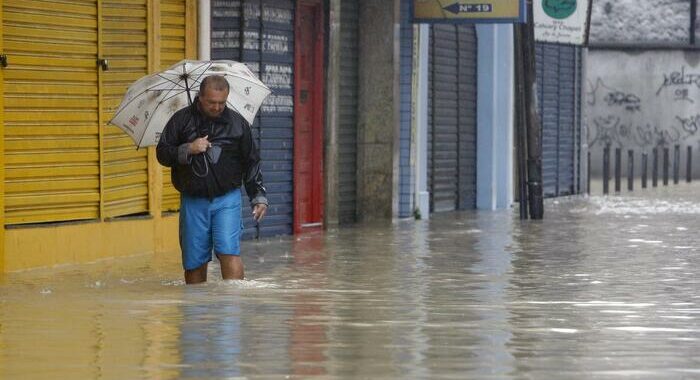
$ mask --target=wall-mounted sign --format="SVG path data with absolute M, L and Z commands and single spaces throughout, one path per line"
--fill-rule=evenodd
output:
M 413 8 L 413 21 L 419 23 L 503 23 L 524 22 L 526 13 L 525 0 L 413 0 L 412 4 Z
M 535 25 L 535 37 L 536 41 L 579 45 L 583 45 L 586 41 L 587 24 L 589 7 L 589 0 L 535 0 L 533 3 L 533 9 Z

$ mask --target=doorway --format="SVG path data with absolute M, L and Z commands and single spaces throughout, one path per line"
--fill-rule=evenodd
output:
M 295 29 L 295 67 L 294 136 L 294 233 L 323 228 L 323 71 L 323 6 L 320 0 L 297 2 Z

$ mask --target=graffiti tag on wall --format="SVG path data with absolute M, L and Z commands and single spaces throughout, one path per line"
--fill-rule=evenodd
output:
M 700 92 L 700 54 L 694 52 L 652 51 L 639 54 L 611 51 L 592 51 L 588 63 L 586 126 L 588 134 L 589 149 L 594 153 L 606 146 L 644 151 L 661 146 L 667 147 L 678 144 L 698 146 L 700 139 Z

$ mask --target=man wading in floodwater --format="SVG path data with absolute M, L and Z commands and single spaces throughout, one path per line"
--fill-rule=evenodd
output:
M 241 217 L 241 195 L 240 186 L 244 184 L 252 206 L 254 219 L 259 222 L 265 215 L 268 203 L 260 169 L 259 151 L 253 139 L 250 126 L 244 118 L 226 106 L 229 89 L 228 83 L 224 77 L 214 75 L 206 78 L 201 82 L 199 94 L 191 105 L 176 112 L 166 124 L 157 146 L 157 159 L 163 165 L 172 168 L 172 182 L 181 195 L 179 227 L 180 244 L 186 284 L 204 283 L 207 279 L 207 267 L 212 258 L 212 247 L 221 264 L 221 271 L 223 279 L 244 279 L 244 267 L 240 257 Z

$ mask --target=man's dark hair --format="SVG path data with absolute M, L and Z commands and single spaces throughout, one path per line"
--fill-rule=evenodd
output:
M 207 88 L 211 88 L 217 91 L 229 91 L 229 84 L 227 80 L 223 76 L 217 75 L 212 75 L 203 79 L 200 85 L 199 89 L 199 93 L 202 94 L 206 91 Z

